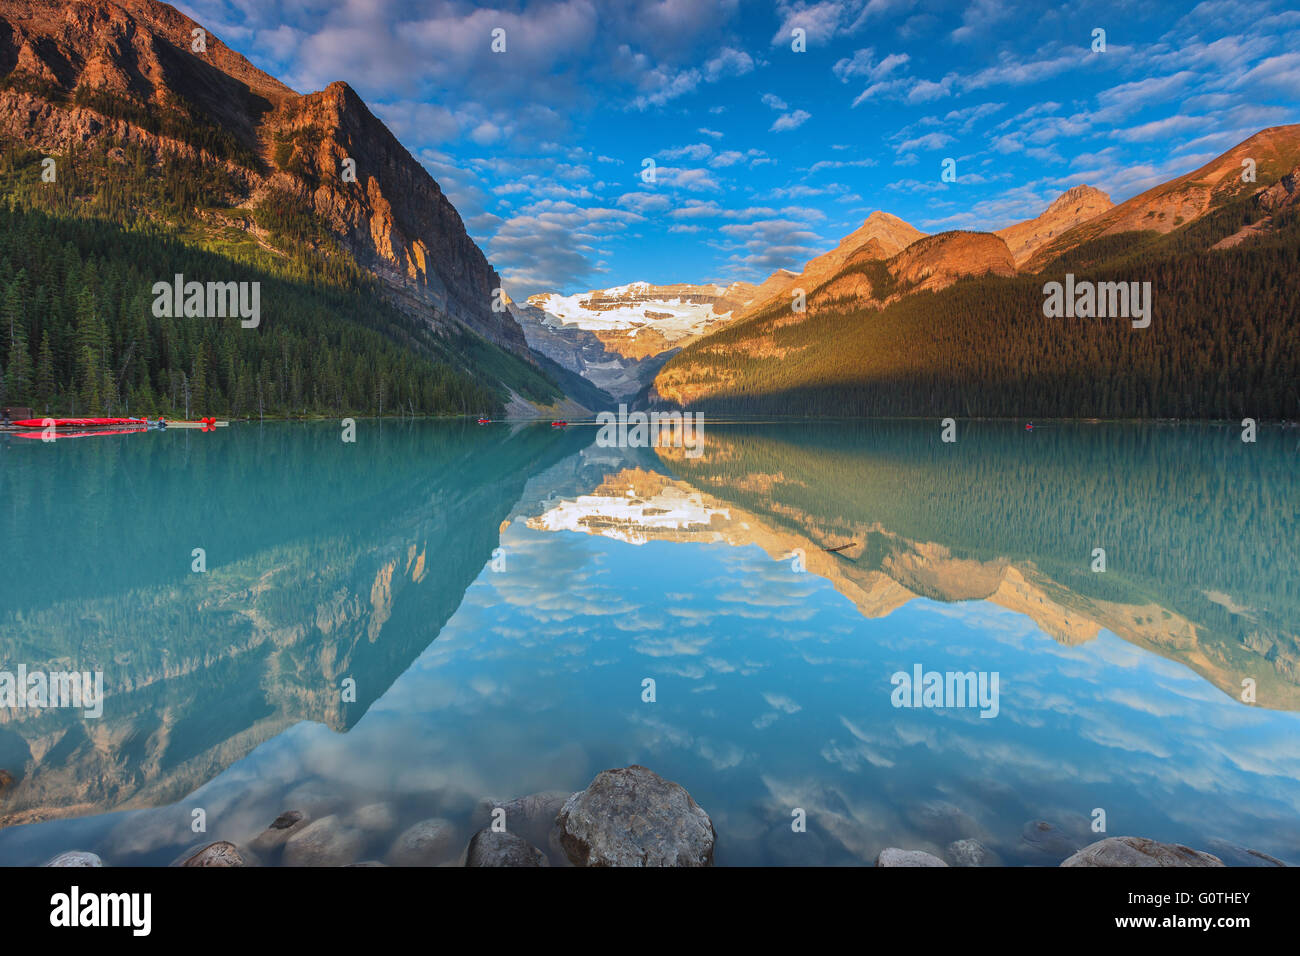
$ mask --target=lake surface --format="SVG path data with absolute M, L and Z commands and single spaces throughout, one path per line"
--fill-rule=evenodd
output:
M 235 425 L 214 433 L 172 432 L 44 442 L 0 438 L 0 669 L 103 671 L 103 716 L 53 708 L 0 710 L 0 765 L 13 779 L 0 794 L 0 865 L 36 865 L 69 848 L 95 851 L 110 865 L 166 865 L 194 844 L 226 839 L 245 846 L 284 809 L 349 816 L 379 802 L 390 822 L 368 829 L 357 859 L 382 859 L 399 831 L 427 817 L 452 820 L 462 849 L 491 801 L 584 787 L 599 770 L 638 762 L 685 786 L 715 821 L 718 865 L 869 864 L 886 845 L 946 854 L 952 840 L 976 839 L 1006 865 L 1051 865 L 1102 835 L 1136 835 L 1188 844 L 1239 864 L 1243 846 L 1300 864 L 1300 434 L 1267 427 L 1248 445 L 1234 427 L 961 423 L 955 444 L 932 422 L 707 424 L 701 456 L 677 448 L 600 448 L 595 426 L 358 422 L 355 444 L 334 424 Z M 998 675 L 997 707 L 896 707 L 893 675 L 921 670 Z M 795 809 L 806 813 L 807 833 L 791 832 Z M 206 817 L 206 833 L 191 831 L 196 808 Z

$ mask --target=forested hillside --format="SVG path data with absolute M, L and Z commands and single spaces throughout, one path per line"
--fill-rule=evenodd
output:
M 411 414 L 499 414 L 507 406 L 544 408 L 565 402 L 562 373 L 532 355 L 513 316 L 491 306 L 501 281 L 439 185 L 344 82 L 302 96 L 256 67 L 173 7 L 150 0 L 80 0 L 68 5 L 0 2 L 0 300 L 0 404 L 32 407 L 37 413 L 210 415 Z M 245 329 L 237 318 L 153 315 L 153 287 L 178 275 L 187 283 L 259 283 L 260 323 Z
M 197 230 L 196 202 L 222 192 L 222 166 L 204 167 L 176 158 L 154 171 L 144 151 L 128 146 L 80 151 L 58 158 L 56 182 L 41 182 L 41 154 L 10 146 L 0 160 L 0 254 L 2 404 L 31 406 L 37 413 L 215 415 L 500 413 L 506 396 L 498 381 L 509 378 L 526 397 L 552 401 L 559 391 L 541 370 L 471 334 L 440 335 L 382 301 L 370 277 L 316 231 L 313 220 L 287 203 L 265 200 L 254 211 L 263 242 L 234 227 L 215 239 Z M 152 313 L 152 285 L 180 273 L 193 280 L 260 281 L 262 322 L 255 330 L 223 318 L 156 318 Z
M 1092 239 L 1044 266 L 1036 275 L 963 279 L 940 293 L 917 292 L 882 309 L 831 310 L 793 317 L 786 302 L 687 347 L 661 370 L 650 397 L 726 414 L 1161 418 L 1300 419 L 1300 213 L 1293 207 L 1272 214 L 1271 230 L 1227 249 L 1210 248 L 1265 213 L 1249 198 L 1236 200 L 1170 233 L 1132 232 Z M 1137 330 L 1124 318 L 1045 318 L 1043 284 L 1069 272 L 1078 280 L 1151 282 L 1153 299 L 1151 327 Z

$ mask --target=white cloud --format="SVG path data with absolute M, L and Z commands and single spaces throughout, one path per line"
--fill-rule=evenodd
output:
M 794 110 L 793 112 L 785 114 L 777 118 L 770 128 L 768 132 L 779 132 L 793 130 L 804 124 L 807 120 L 811 118 L 811 114 L 803 110 Z

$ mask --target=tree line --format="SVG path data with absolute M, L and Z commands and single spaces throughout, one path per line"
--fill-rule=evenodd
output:
M 103 144 L 56 158 L 56 180 L 41 181 L 41 154 L 10 145 L 0 160 L 0 404 L 31 407 L 37 414 L 282 416 L 324 414 L 498 414 L 504 392 L 493 378 L 468 373 L 464 354 L 486 347 L 466 334 L 441 335 L 382 301 L 373 279 L 337 248 L 330 246 L 287 198 L 273 193 L 252 210 L 231 210 L 229 214 L 252 217 L 282 254 L 272 254 L 240 227 L 213 236 L 202 221 L 200 197 L 222 197 L 234 186 L 229 170 L 173 157 L 154 159 L 138 147 Z M 260 281 L 264 321 L 258 329 L 241 329 L 238 319 L 154 317 L 152 285 L 178 274 L 202 281 Z M 540 376 L 526 391 L 544 392 L 553 387 Z
M 1240 203 L 1168 236 L 1140 233 L 1106 238 L 1073 251 L 1035 276 L 965 279 L 937 293 L 914 293 L 884 308 L 826 310 L 792 323 L 786 305 L 694 342 L 665 365 L 659 383 L 705 386 L 705 395 L 691 405 L 724 414 L 1099 418 L 1300 419 L 1300 324 L 1294 320 L 1300 295 L 1300 210 L 1275 215 L 1275 232 L 1230 249 L 1210 250 L 1209 245 L 1259 216 Z M 1134 330 L 1125 319 L 1050 319 L 1043 317 L 1043 283 L 1068 271 L 1081 281 L 1151 281 L 1154 299 L 1152 327 Z

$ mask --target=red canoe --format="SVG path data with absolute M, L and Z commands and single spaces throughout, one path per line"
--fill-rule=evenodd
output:
M 60 432 L 57 436 L 58 440 L 70 438 L 98 437 L 142 433 L 148 430 L 144 427 L 133 427 L 123 429 L 107 428 L 84 431 Z M 35 440 L 43 440 L 42 434 L 34 431 L 16 433 L 14 437 Z
M 46 428 L 52 421 L 53 427 L 87 427 L 117 425 L 143 425 L 147 424 L 146 420 L 134 418 L 55 418 L 53 419 L 28 419 L 15 421 L 11 424 L 19 427 L 34 428 Z

